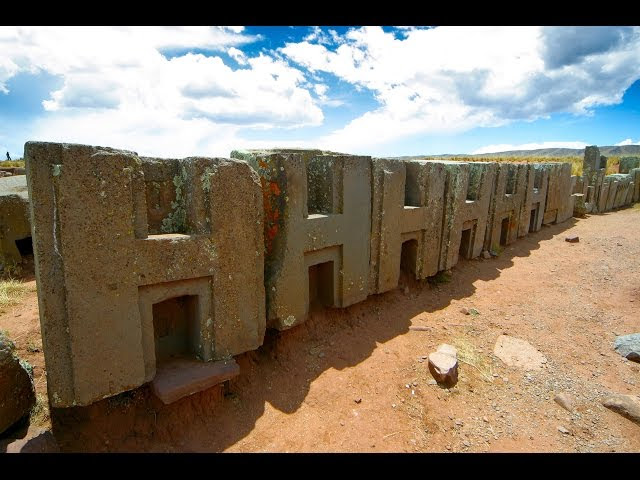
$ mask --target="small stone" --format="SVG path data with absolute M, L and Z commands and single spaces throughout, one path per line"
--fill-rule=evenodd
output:
M 486 423 L 490 422 L 489 421 L 489 419 L 485 416 L 481 419 Z
M 323 358 L 325 357 L 325 353 L 324 352 L 320 352 L 318 355 L 318 358 Z
M 341 419 L 340 424 L 341 426 L 345 426 L 345 422 L 342 420 Z
M 437 385 L 437 381 L 434 379 L 429 379 L 427 382 L 428 385 Z
M 458 362 L 456 358 L 451 355 L 440 352 L 434 352 L 429 355 L 429 369 L 432 375 L 437 382 L 449 386 L 453 386 L 458 380 Z
M 502 379 L 504 383 L 508 383 L 509 379 L 507 377 L 503 377 Z
M 570 431 L 566 429 L 566 428 L 562 426 L 558 426 L 557 428 L 559 432 L 563 433 L 561 434 L 569 435 L 570 433 Z
M 634 395 L 612 394 L 603 399 L 603 406 L 619 414 L 640 425 L 640 399 Z
M 360 404 L 362 400 L 359 396 L 358 398 L 355 398 L 354 401 L 356 404 Z
M 394 402 L 392 405 L 392 408 L 396 408 L 397 406 Z
M 469 313 L 469 309 L 465 307 L 462 307 L 460 310 L 460 312 L 466 315 L 467 315 L 471 314 Z
M 483 258 L 486 259 L 490 259 L 491 257 L 490 253 L 486 250 L 485 249 L 482 253 Z
M 412 384 L 415 388 L 418 384 L 415 380 Z
M 570 235 L 568 235 L 565 239 L 565 241 L 572 243 L 578 243 L 579 241 L 579 236 L 574 234 Z
M 575 402 L 572 396 L 566 393 L 560 393 L 554 397 L 554 401 L 567 411 L 572 412 L 575 408 Z

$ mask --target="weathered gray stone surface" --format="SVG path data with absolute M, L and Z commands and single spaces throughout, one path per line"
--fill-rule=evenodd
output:
M 372 202 L 370 284 L 370 293 L 381 293 L 397 287 L 400 268 L 413 274 L 416 279 L 424 279 L 437 273 L 440 248 L 446 168 L 442 164 L 420 161 L 403 161 L 372 158 Z
M 456 264 L 460 255 L 466 258 L 476 258 L 482 253 L 487 226 L 490 205 L 498 163 L 482 162 L 439 162 L 444 164 L 447 172 L 444 202 L 444 213 L 439 270 L 448 270 Z
M 633 197 L 633 202 L 637 202 L 640 201 L 640 168 L 635 168 L 630 171 L 630 175 L 632 176 L 633 180 L 634 187 L 633 190 L 634 190 Z
M 32 379 L 32 374 L 27 370 L 27 366 L 15 355 L 15 345 L 0 331 L 0 435 L 22 418 L 28 414 L 35 403 L 35 391 Z
M 145 159 L 132 152 L 81 145 L 29 142 L 24 146 L 34 234 L 34 248 L 40 315 L 50 403 L 55 407 L 85 405 L 136 387 L 155 378 L 156 364 L 171 356 L 183 355 L 205 361 L 224 359 L 260 347 L 265 332 L 263 264 L 262 196 L 258 177 L 245 162 L 221 158 Z
M 614 207 L 614 203 L 620 182 L 616 178 L 612 176 L 607 176 L 610 180 L 609 184 L 609 188 L 607 194 L 607 199 L 605 207 L 605 211 L 611 211 Z
M 494 354 L 501 360 L 508 365 L 527 370 L 535 370 L 542 369 L 544 365 L 547 361 L 545 356 L 541 354 L 538 350 L 526 341 L 506 335 L 500 335 L 497 340 L 494 349 Z
M 574 200 L 574 206 L 573 217 L 583 217 L 587 214 L 587 209 L 585 203 L 585 196 L 581 193 L 573 194 Z
M 230 156 L 248 161 L 260 177 L 264 196 L 265 240 L 265 289 L 267 297 L 267 325 L 280 330 L 288 329 L 305 321 L 312 303 L 332 307 L 345 307 L 364 300 L 369 294 L 370 233 L 371 229 L 371 157 L 327 153 L 316 150 L 275 150 L 271 151 L 233 151 Z M 310 299 L 310 291 L 316 295 Z
M 636 362 L 640 362 L 640 333 L 635 333 L 633 334 L 618 336 L 614 342 L 614 348 L 619 354 L 628 359 Z
M 598 170 L 600 166 L 601 155 L 598 147 L 594 145 L 595 146 L 587 146 L 585 149 L 583 163 L 583 172 L 588 175 L 593 171 Z
M 603 406 L 625 417 L 639 425 L 640 425 L 640 400 L 637 396 L 631 395 L 615 394 L 615 393 L 606 397 L 603 401 Z
M 31 237 L 31 229 L 29 211 L 29 202 L 26 179 L 25 175 L 13 176 L 0 178 L 0 265 L 7 265 L 21 263 L 22 257 L 16 244 L 16 240 L 26 239 Z
M 521 229 L 522 215 L 531 212 L 524 207 L 530 180 L 530 165 L 526 164 L 500 163 L 497 167 L 497 171 L 494 183 L 494 189 L 492 193 L 488 216 L 488 224 L 485 237 L 484 248 L 490 250 L 513 243 L 517 238 Z
M 568 163 L 543 163 L 543 168 L 547 169 L 549 174 L 549 180 L 547 198 L 543 222 L 545 224 L 561 223 L 569 219 L 573 214 L 573 200 L 571 182 L 571 165 Z

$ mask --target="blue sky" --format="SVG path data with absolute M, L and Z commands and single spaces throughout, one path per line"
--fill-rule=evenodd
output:
M 640 27 L 239 27 L 0 27 L 0 150 L 20 158 L 27 140 L 74 142 L 123 148 L 154 156 L 227 156 L 233 148 L 314 147 L 378 156 L 489 152 L 523 148 L 574 147 L 640 143 Z

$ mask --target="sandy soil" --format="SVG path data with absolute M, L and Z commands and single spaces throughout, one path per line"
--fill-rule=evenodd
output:
M 640 395 L 640 365 L 624 359 L 613 350 L 614 336 L 640 331 L 640 207 L 550 226 L 507 247 L 498 258 L 462 261 L 452 270 L 450 283 L 432 284 L 403 278 L 397 290 L 373 297 L 351 308 L 314 313 L 306 324 L 286 332 L 269 334 L 262 349 L 237 357 L 243 373 L 224 390 L 220 386 L 165 406 L 145 387 L 100 402 L 89 407 L 52 410 L 52 429 L 63 451 L 320 452 L 640 452 L 640 426 L 601 406 L 601 398 L 609 392 Z M 46 395 L 43 354 L 32 349 L 41 345 L 36 294 L 31 291 L 20 305 L 0 313 L 0 329 L 8 330 L 18 347 L 18 353 L 33 365 L 38 394 Z M 503 332 L 529 342 L 548 358 L 544 369 L 526 372 L 506 365 L 493 355 L 494 342 Z M 425 357 L 443 342 L 456 345 L 467 363 L 460 362 L 459 383 L 449 390 L 432 384 Z M 575 397 L 578 409 L 572 414 L 554 402 L 554 396 L 562 391 Z M 566 234 L 579 234 L 580 243 L 565 243 Z M 478 309 L 479 315 L 463 315 L 461 307 Z M 409 330 L 411 325 L 429 327 L 424 331 Z M 39 423 L 50 426 L 47 416 L 40 416 Z

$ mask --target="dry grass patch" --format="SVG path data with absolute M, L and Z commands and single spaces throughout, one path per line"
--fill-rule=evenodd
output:
M 493 382 L 493 373 L 491 359 L 480 351 L 472 342 L 465 338 L 461 337 L 456 337 L 452 343 L 456 348 L 459 362 L 460 362 L 473 367 L 480 377 L 488 382 Z
M 16 305 L 20 300 L 30 289 L 28 286 L 18 280 L 12 279 L 8 279 L 6 280 L 0 280 L 0 309 Z

